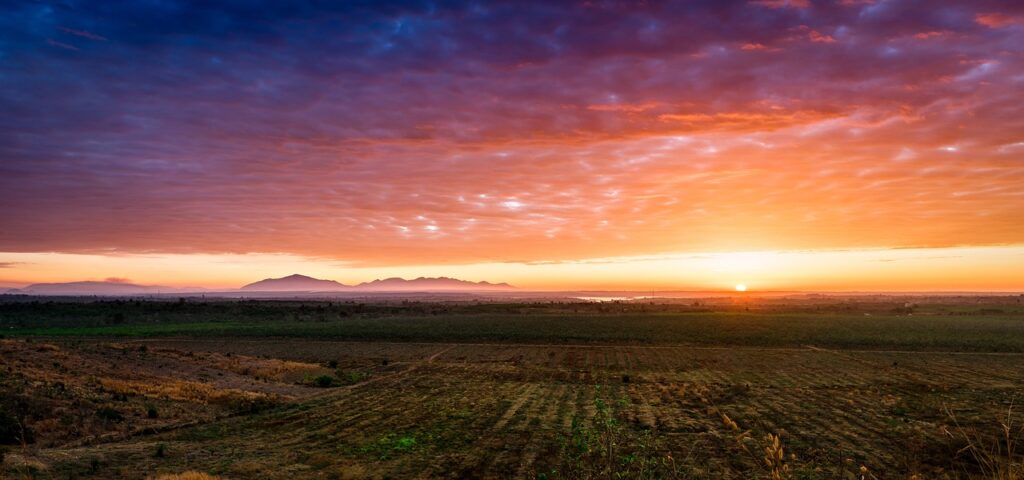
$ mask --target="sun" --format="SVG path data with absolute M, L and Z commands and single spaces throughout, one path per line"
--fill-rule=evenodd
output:
M 735 290 L 738 292 L 743 292 L 747 291 L 747 287 L 746 285 L 741 283 L 742 284 L 738 284 L 735 286 Z

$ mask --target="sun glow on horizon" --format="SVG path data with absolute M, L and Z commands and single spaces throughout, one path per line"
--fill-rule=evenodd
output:
M 738 292 L 745 292 L 747 291 L 747 287 L 746 285 L 741 283 L 742 284 L 738 284 L 735 286 L 735 290 Z
M 472 281 L 506 282 L 524 290 L 556 290 L 713 291 L 730 284 L 736 292 L 755 283 L 761 291 L 1024 291 L 1024 245 L 1009 246 L 894 249 L 689 253 L 595 258 L 540 262 L 500 262 L 461 264 L 355 265 L 341 260 L 284 254 L 177 254 L 115 255 L 0 252 L 0 287 L 20 287 L 28 284 L 82 281 L 100 281 L 115 278 L 139 284 L 216 289 L 231 289 L 266 278 L 277 278 L 296 273 L 352 284 L 388 277 L 410 278 L 447 276 Z

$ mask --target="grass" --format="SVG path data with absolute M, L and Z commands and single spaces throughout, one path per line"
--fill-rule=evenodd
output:
M 714 311 L 686 306 L 592 305 L 369 306 L 283 302 L 256 305 L 221 303 L 98 302 L 66 304 L 0 305 L 0 327 L 5 335 L 22 338 L 0 340 L 0 399 L 20 408 L 10 420 L 29 418 L 47 442 L 12 446 L 0 475 L 40 465 L 39 478 L 66 478 L 84 473 L 99 478 L 136 478 L 195 469 L 232 478 L 347 478 L 364 476 L 475 478 L 766 478 L 774 479 L 977 478 L 1020 480 L 1024 417 L 1012 406 L 1022 386 L 1023 355 L 951 355 L 948 350 L 1024 352 L 1024 314 L 1012 307 L 967 306 L 890 309 L 891 305 L 784 311 L 730 307 Z M 235 403 L 264 403 L 276 395 L 289 395 L 266 407 L 238 411 Z M 167 337 L 186 337 L 181 341 L 118 341 L 112 337 Z M 87 441 L 72 448 L 53 440 L 72 433 Z M 648 348 L 672 343 L 717 348 Z M 98 411 L 105 407 L 123 415 L 122 422 Z M 357 342 L 317 342 L 313 339 L 361 340 Z
M 206 473 L 194 471 L 190 471 L 177 474 L 163 474 L 150 478 L 154 480 L 218 480 L 222 478 L 217 476 L 210 475 Z
M 368 443 L 357 448 L 356 452 L 376 458 L 380 460 L 386 460 L 395 456 L 412 451 L 418 448 L 419 444 L 415 436 L 409 435 L 401 435 L 391 432 L 381 436 L 374 441 Z
M 969 458 L 983 476 L 995 480 L 1024 480 L 1024 451 L 1021 451 L 1020 445 L 1024 440 L 1024 427 L 1014 420 L 1014 413 L 1012 402 L 1004 417 L 997 419 L 999 434 L 995 435 L 985 433 L 976 427 L 963 425 L 952 411 L 947 410 L 947 414 L 953 422 L 953 427 L 944 429 L 944 433 L 952 439 L 964 444 L 957 452 L 957 456 Z
M 253 319 L 224 321 L 214 318 L 201 322 L 192 321 L 95 326 L 36 326 L 6 329 L 7 336 L 92 337 L 149 337 L 172 336 L 217 337 L 289 337 L 381 341 L 416 341 L 560 343 L 624 343 L 730 345 L 775 347 L 808 345 L 837 348 L 948 350 L 1011 352 L 1024 352 L 1024 315 L 994 315 L 921 316 L 842 314 L 786 314 L 723 312 L 698 312 L 694 313 L 626 314 L 456 314 L 435 317 L 407 316 L 338 319 L 318 321 L 270 320 Z
M 230 389 L 219 389 L 205 383 L 179 380 L 152 383 L 103 378 L 97 380 L 105 391 L 126 395 L 140 395 L 151 398 L 168 399 L 200 403 L 237 404 L 243 404 L 265 402 L 273 402 L 274 398 L 266 394 Z

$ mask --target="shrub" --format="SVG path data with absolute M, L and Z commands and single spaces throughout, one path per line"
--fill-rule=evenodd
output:
M 150 405 L 147 409 L 147 418 L 151 419 L 155 419 L 159 417 L 158 412 L 156 408 Z
M 117 422 L 124 420 L 124 416 L 118 411 L 112 408 L 108 407 L 102 407 L 96 410 L 97 416 L 106 420 Z
M 321 388 L 327 388 L 332 387 L 336 385 L 336 378 L 328 375 L 321 375 L 314 378 L 312 382 L 314 386 Z
M 229 408 L 237 413 L 244 414 L 254 414 L 271 408 L 277 405 L 274 399 L 264 396 L 253 396 L 255 397 L 236 398 L 228 403 Z

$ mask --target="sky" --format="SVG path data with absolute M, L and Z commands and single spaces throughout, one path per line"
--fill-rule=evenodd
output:
M 267 277 L 301 273 L 352 283 L 390 276 L 455 276 L 540 289 L 728 289 L 739 282 L 759 290 L 1024 290 L 1024 3 L 1007 1 L 791 0 L 680 2 L 297 2 L 71 1 L 8 1 L 0 18 L 0 263 L 0 285 L 113 278 L 148 284 L 232 287 Z

